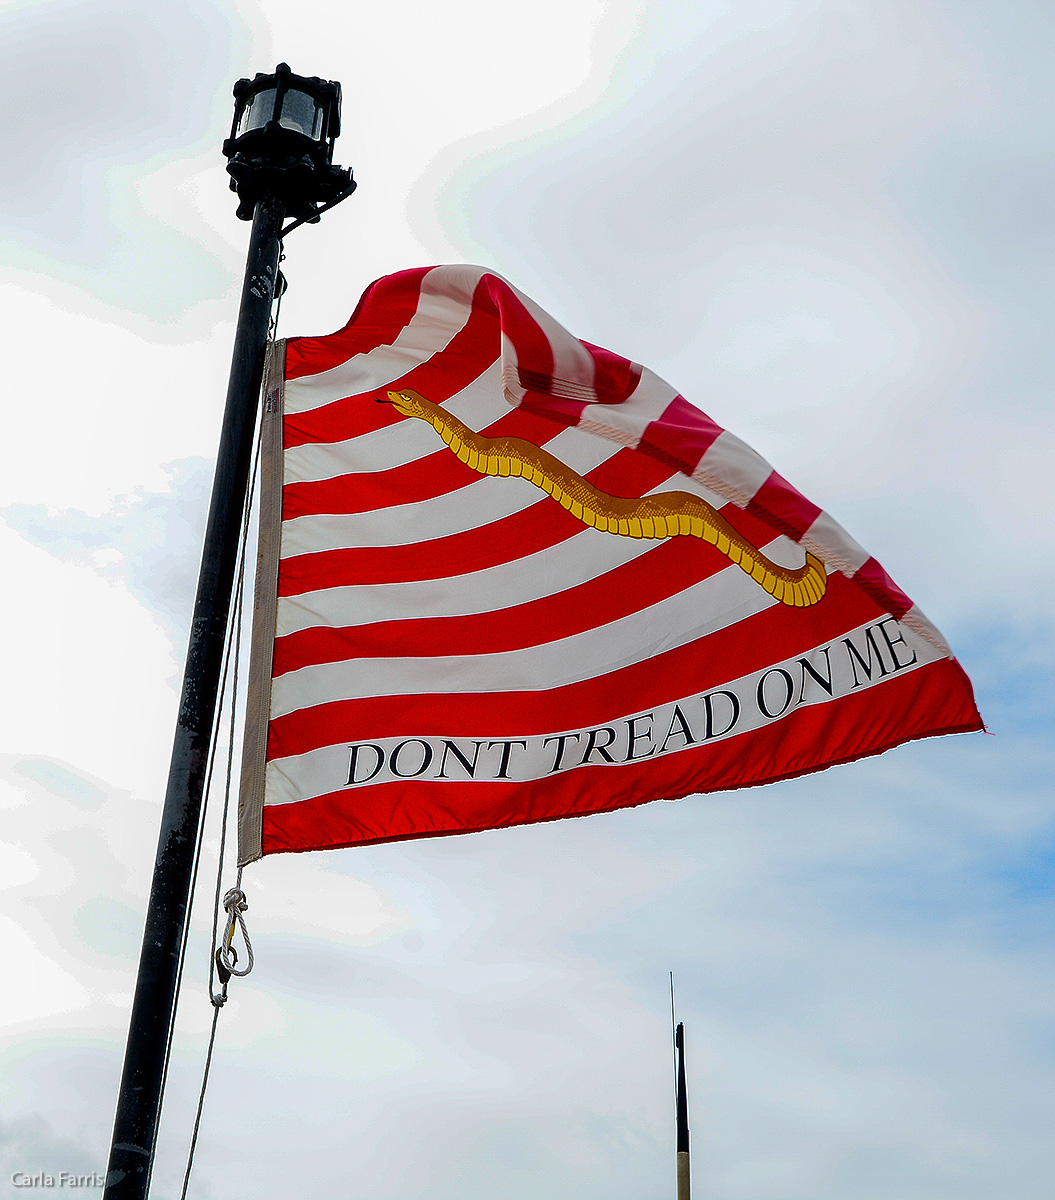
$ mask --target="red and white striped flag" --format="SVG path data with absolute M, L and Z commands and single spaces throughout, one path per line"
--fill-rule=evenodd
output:
M 910 739 L 982 728 L 969 681 L 935 628 L 856 542 L 745 445 L 645 368 L 576 339 L 503 279 L 478 267 L 452 266 L 401 272 L 372 284 L 343 331 L 280 343 L 266 391 L 260 561 L 240 818 L 240 862 L 268 854 L 455 833 L 554 819 L 779 780 L 885 750 Z

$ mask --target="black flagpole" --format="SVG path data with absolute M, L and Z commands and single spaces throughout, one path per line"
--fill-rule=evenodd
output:
M 284 63 L 273 73 L 237 83 L 233 134 L 223 146 L 240 203 L 237 215 L 252 222 L 227 395 L 167 787 L 104 1191 L 104 1200 L 144 1200 L 149 1187 L 179 967 L 184 940 L 208 755 L 216 707 L 251 459 L 270 315 L 276 291 L 283 222 L 288 211 L 299 220 L 310 220 L 352 191 L 351 173 L 331 165 L 333 141 L 339 131 L 340 84 L 293 75 Z
M 184 934 L 211 733 L 215 713 L 241 525 L 249 475 L 265 346 L 278 266 L 283 205 L 270 198 L 257 202 L 237 326 L 230 379 L 167 786 L 104 1193 L 105 1200 L 137 1200 L 146 1196 L 161 1098 L 168 1035 L 176 1000 L 176 981 Z

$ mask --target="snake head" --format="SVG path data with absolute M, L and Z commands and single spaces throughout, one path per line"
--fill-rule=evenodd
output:
M 405 416 L 417 416 L 426 421 L 431 419 L 429 409 L 435 407 L 423 397 L 414 391 L 400 389 L 400 391 L 385 391 L 384 400 L 379 396 L 377 397 L 380 402 L 390 404 Z
M 421 402 L 423 398 L 416 392 L 409 390 L 388 390 L 383 400 L 378 396 L 379 401 L 390 403 L 400 412 L 404 415 L 421 417 L 425 415 Z

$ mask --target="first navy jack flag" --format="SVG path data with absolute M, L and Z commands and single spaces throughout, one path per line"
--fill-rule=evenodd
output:
M 568 817 L 785 779 L 883 751 L 911 739 L 982 729 L 969 681 L 938 631 L 868 553 L 750 449 L 649 370 L 574 337 L 503 279 L 479 267 L 449 266 L 400 272 L 370 286 L 347 326 L 334 335 L 278 342 L 265 392 L 260 553 L 240 813 L 240 863 L 271 854 L 457 833 Z

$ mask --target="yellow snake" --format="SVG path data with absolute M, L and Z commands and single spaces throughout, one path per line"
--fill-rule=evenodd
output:
M 774 563 L 737 531 L 711 505 L 699 497 L 683 491 L 665 492 L 642 498 L 621 498 L 600 491 L 543 449 L 523 439 L 512 437 L 489 438 L 475 432 L 451 413 L 412 390 L 387 391 L 387 399 L 402 414 L 429 422 L 460 461 L 481 474 L 505 477 L 521 477 L 547 493 L 583 524 L 601 531 L 634 538 L 660 539 L 678 535 L 695 536 L 714 546 L 782 604 L 803 608 L 818 602 L 825 593 L 827 578 L 823 562 L 807 551 L 805 565 L 794 570 Z

